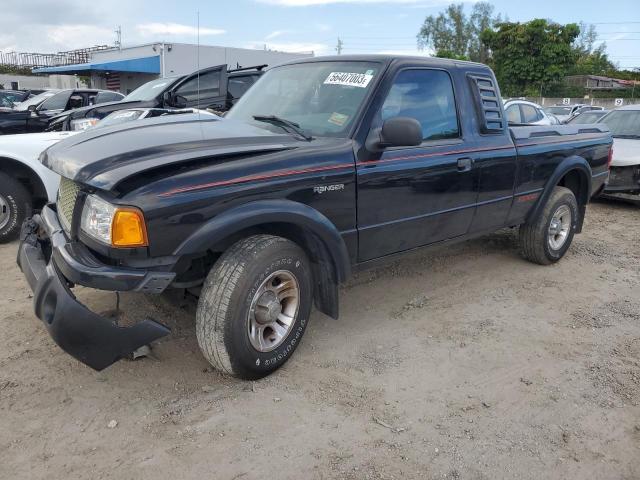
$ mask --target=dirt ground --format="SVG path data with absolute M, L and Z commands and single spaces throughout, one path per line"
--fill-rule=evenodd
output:
M 29 288 L 15 264 L 17 243 L 0 246 L 0 263 L 3 267 L 0 307 L 0 478 L 5 479 L 414 479 L 640 479 L 640 206 L 609 200 L 590 205 L 585 228 L 561 263 L 548 267 L 535 266 L 518 258 L 515 231 L 502 231 L 485 238 L 439 250 L 412 254 L 390 265 L 356 275 L 341 291 L 341 319 L 336 321 L 314 312 L 302 344 L 288 364 L 269 378 L 251 383 L 224 377 L 209 369 L 196 344 L 192 304 L 175 307 L 154 296 L 122 295 L 122 308 L 134 317 L 151 316 L 172 327 L 174 333 L 155 346 L 152 358 L 120 362 L 99 374 L 82 365 L 56 347 L 32 312 Z M 114 308 L 114 295 L 87 290 L 81 294 L 98 312 Z

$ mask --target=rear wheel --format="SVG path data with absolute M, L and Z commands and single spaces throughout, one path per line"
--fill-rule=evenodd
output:
M 18 237 L 22 223 L 31 213 L 32 209 L 32 204 L 31 195 L 21 183 L 5 174 L 0 173 L 0 243 L 8 242 Z
M 560 186 L 556 186 L 550 196 L 543 210 L 536 220 L 521 226 L 519 232 L 520 251 L 523 257 L 529 261 L 543 265 L 554 263 L 564 256 L 572 241 L 579 216 L 578 206 L 575 196 L 571 190 Z
M 306 328 L 312 305 L 311 267 L 303 250 L 291 241 L 270 235 L 255 235 L 237 242 L 218 260 L 208 275 L 202 290 L 196 314 L 196 330 L 198 342 L 205 357 L 216 368 L 226 373 L 245 379 L 256 379 L 267 375 L 283 365 L 290 357 L 299 343 Z

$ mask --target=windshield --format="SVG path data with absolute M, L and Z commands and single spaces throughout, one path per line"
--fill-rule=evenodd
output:
M 23 111 L 28 109 L 29 105 L 38 105 L 48 98 L 60 92 L 58 91 L 46 91 L 27 100 L 16 105 L 15 110 Z
M 168 85 L 172 84 L 178 80 L 177 78 L 163 78 L 155 80 L 146 83 L 136 89 L 125 97 L 122 101 L 150 101 L 154 99 L 164 91 Z
M 0 107 L 12 107 L 14 103 L 19 103 L 25 94 L 21 92 L 0 91 Z
M 346 136 L 367 94 L 373 86 L 380 69 L 380 64 L 372 62 L 341 62 L 337 61 L 327 62 L 318 62 L 287 65 L 269 70 L 247 92 L 229 112 L 225 117 L 247 122 L 270 131 L 281 133 L 283 129 L 276 124 L 256 121 L 253 116 L 275 116 L 298 124 L 302 130 L 314 136 Z
M 596 123 L 598 119 L 602 117 L 604 113 L 598 112 L 586 112 L 578 115 L 574 117 L 566 123 L 577 124 L 585 124 Z
M 600 119 L 599 123 L 605 123 L 608 127 L 613 137 L 625 137 L 640 138 L 640 110 L 615 110 Z
M 556 107 L 548 107 L 544 109 L 547 113 L 550 113 L 556 115 L 570 115 L 571 111 L 571 107 L 563 107 L 560 106 Z

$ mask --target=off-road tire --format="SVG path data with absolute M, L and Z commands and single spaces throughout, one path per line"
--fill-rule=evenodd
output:
M 0 195 L 6 203 L 5 207 L 8 211 L 9 215 L 9 219 L 4 226 L 0 226 L 0 244 L 8 242 L 17 238 L 20 232 L 23 220 L 32 214 L 32 200 L 31 196 L 24 186 L 18 181 L 3 173 L 0 173 Z
M 313 286 L 311 265 L 305 253 L 298 245 L 284 238 L 270 235 L 255 235 L 239 241 L 229 248 L 217 261 L 206 278 L 198 303 L 196 315 L 196 334 L 199 345 L 206 359 L 219 371 L 244 379 L 255 379 L 264 377 L 282 366 L 293 354 L 305 331 L 311 310 Z M 298 281 L 299 293 L 299 307 L 287 335 L 278 347 L 268 352 L 261 352 L 252 346 L 249 336 L 247 323 L 252 301 L 259 287 L 272 273 L 284 270 L 291 272 Z
M 548 265 L 556 262 L 562 258 L 570 246 L 576 229 L 579 216 L 578 205 L 575 196 L 571 190 L 560 186 L 555 186 L 540 215 L 532 222 L 521 225 L 519 231 L 519 242 L 521 255 L 527 260 L 542 265 Z M 556 249 L 552 248 L 549 238 L 549 232 L 550 224 L 554 214 L 563 206 L 567 206 L 571 212 L 571 224 L 566 239 L 560 248 Z

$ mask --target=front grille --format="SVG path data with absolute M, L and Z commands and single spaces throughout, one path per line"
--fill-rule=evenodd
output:
M 627 166 L 625 167 L 611 167 L 608 183 L 609 187 L 620 188 L 631 188 L 629 189 L 637 188 L 640 183 L 640 167 L 636 166 Z
M 69 233 L 73 214 L 73 213 L 77 198 L 80 188 L 78 184 L 66 178 L 61 177 L 58 193 L 57 206 L 58 216 L 64 229 Z

